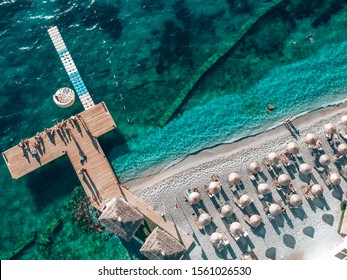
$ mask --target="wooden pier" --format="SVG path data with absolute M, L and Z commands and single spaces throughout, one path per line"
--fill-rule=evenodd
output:
M 122 197 L 136 208 L 146 219 L 169 233 L 183 244 L 188 251 L 193 242 L 192 238 L 181 230 L 177 229 L 175 225 L 167 220 L 120 184 L 112 168 L 102 150 L 96 138 L 116 128 L 116 125 L 105 104 L 103 102 L 75 116 L 76 121 L 74 125 L 68 122 L 66 129 L 58 129 L 53 138 L 43 132 L 43 142 L 37 150 L 37 155 L 33 155 L 29 150 L 16 146 L 2 153 L 4 159 L 13 178 L 17 179 L 62 156 L 68 156 L 83 187 L 93 206 L 100 211 L 106 202 L 114 197 Z M 30 148 L 36 140 L 33 137 L 28 140 Z

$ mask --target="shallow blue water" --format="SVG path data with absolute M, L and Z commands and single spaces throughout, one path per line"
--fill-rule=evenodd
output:
M 0 147 L 3 151 L 16 144 L 19 140 L 84 109 L 78 101 L 73 107 L 64 110 L 56 107 L 51 96 L 59 87 L 71 85 L 46 31 L 52 25 L 58 26 L 83 79 L 96 102 L 105 101 L 118 125 L 117 132 L 101 139 L 104 150 L 121 180 L 126 180 L 139 176 L 141 172 L 158 164 L 174 161 L 205 148 L 262 131 L 278 124 L 286 116 L 299 114 L 345 99 L 346 79 L 346 9 L 343 1 L 289 1 L 287 5 L 265 19 L 232 51 L 229 56 L 204 78 L 175 116 L 164 128 L 157 128 L 156 122 L 198 68 L 212 55 L 245 23 L 254 10 L 262 6 L 263 1 L 239 0 L 194 0 L 70 1 L 66 0 L 44 1 L 17 0 L 0 2 L 0 95 Z M 78 181 L 67 160 L 62 159 L 16 181 L 12 181 L 4 162 L 0 163 L 1 216 L 0 253 L 8 251 L 31 232 L 42 233 L 51 219 L 60 218 L 63 224 L 48 246 L 36 243 L 16 257 L 26 259 L 129 259 L 133 257 L 116 236 L 112 238 L 84 228 L 77 220 L 70 204 L 83 199 L 74 195 Z M 265 112 L 268 103 L 276 104 L 276 109 L 270 113 Z M 314 33 L 315 43 L 311 44 L 305 37 L 309 33 Z M 294 46 L 291 41 L 299 41 L 299 46 Z
M 231 142 L 235 140 L 270 128 L 280 124 L 283 119 L 289 115 L 298 115 L 327 105 L 343 101 L 347 98 L 346 94 L 347 84 L 347 57 L 346 53 L 347 47 L 347 40 L 339 44 L 330 45 L 322 49 L 315 55 L 307 59 L 271 70 L 267 75 L 245 93 L 230 93 L 219 98 L 215 98 L 191 109 L 172 121 L 162 129 L 154 129 L 139 137 L 126 143 L 126 149 L 123 145 L 115 147 L 111 155 L 113 166 L 123 180 L 136 177 L 138 173 L 164 161 L 173 161 L 208 147 L 216 145 L 222 142 Z M 269 103 L 274 104 L 277 108 L 273 111 L 267 114 L 266 109 Z M 129 151 L 124 154 L 124 150 Z

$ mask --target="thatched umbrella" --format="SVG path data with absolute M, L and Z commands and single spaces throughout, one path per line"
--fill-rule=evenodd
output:
M 318 139 L 317 135 L 315 134 L 310 133 L 305 136 L 305 140 L 308 145 L 316 145 L 316 143 Z
M 230 204 L 226 204 L 222 206 L 221 209 L 221 215 L 224 217 L 229 217 L 234 213 L 233 210 L 232 206 Z
M 341 182 L 341 176 L 337 173 L 331 173 L 329 177 L 330 182 L 334 185 L 335 185 L 335 186 L 340 184 Z
M 214 194 L 218 194 L 221 190 L 222 188 L 220 182 L 212 181 L 209 185 L 208 190 L 209 188 L 210 193 Z
M 259 215 L 255 214 L 251 216 L 249 220 L 249 224 L 254 228 L 258 227 L 262 222 L 262 219 Z
M 328 166 L 331 162 L 330 156 L 326 154 L 322 154 L 324 155 L 321 155 L 319 159 L 319 163 L 323 166 Z
M 106 203 L 102 210 L 102 213 L 98 219 L 101 224 L 105 226 L 105 227 L 109 232 L 117 235 L 124 239 L 124 240 L 129 241 L 133 236 L 143 222 L 144 220 L 142 214 L 137 211 L 133 206 L 121 198 L 113 198 L 108 202 Z
M 325 124 L 324 127 L 324 131 L 325 133 L 330 135 L 336 133 L 337 129 L 335 124 L 329 123 L 327 124 Z
M 202 213 L 199 217 L 198 219 L 198 223 L 202 226 L 204 227 L 208 226 L 211 222 L 212 220 L 210 215 L 206 213 Z
M 274 203 L 269 206 L 269 211 L 272 216 L 275 217 L 282 213 L 282 209 L 281 206 L 280 206 L 277 204 Z
M 238 222 L 234 222 L 230 225 L 229 230 L 232 235 L 238 235 L 242 234 L 243 230 L 243 226 Z
M 347 126 L 347 115 L 344 115 L 341 117 L 341 121 L 343 125 Z
M 289 175 L 285 174 L 280 174 L 282 175 L 279 175 L 278 179 L 278 183 L 283 186 L 288 186 L 290 184 L 291 180 Z
M 222 239 L 222 234 L 218 232 L 214 232 L 210 237 L 210 240 L 213 245 L 216 245 L 220 243 Z
M 270 152 L 268 156 L 268 160 L 269 160 L 271 164 L 276 165 L 279 163 L 280 159 L 278 154 L 274 152 Z
M 240 205 L 241 207 L 245 207 L 249 206 L 252 202 L 252 200 L 250 196 L 246 194 L 245 194 L 241 196 L 239 200 Z
M 199 192 L 191 192 L 188 196 L 188 200 L 191 205 L 194 205 L 199 203 L 201 199 L 201 196 Z
M 269 185 L 266 183 L 260 183 L 257 188 L 260 194 L 265 195 L 269 194 L 270 192 L 271 194 L 271 189 Z
M 185 247 L 176 239 L 169 234 L 163 230 L 156 227 L 152 232 L 147 238 L 140 250 L 140 252 L 144 255 L 149 259 L 154 260 L 177 260 L 181 258 L 186 251 Z
M 342 142 L 339 146 L 338 144 L 338 152 L 342 155 L 343 155 L 347 154 L 347 144 L 343 143 Z
M 312 168 L 309 164 L 305 163 L 304 163 L 300 165 L 299 168 L 300 173 L 305 174 L 303 175 L 307 175 L 311 173 L 312 172 Z
M 230 185 L 237 185 L 241 182 L 241 178 L 240 174 L 233 172 L 229 174 L 228 180 Z
M 314 184 L 311 189 L 312 194 L 315 196 L 322 196 L 323 194 L 323 188 L 322 186 L 318 184 Z
M 294 154 L 299 154 L 300 150 L 299 145 L 297 143 L 293 142 L 289 143 L 287 146 L 287 150 L 288 148 L 289 153 Z
M 294 207 L 298 207 L 302 205 L 302 199 L 298 194 L 295 194 L 291 195 L 291 196 L 289 200 L 289 204 Z
M 257 162 L 251 162 L 249 166 L 248 171 L 253 174 L 256 174 L 260 172 L 260 164 Z

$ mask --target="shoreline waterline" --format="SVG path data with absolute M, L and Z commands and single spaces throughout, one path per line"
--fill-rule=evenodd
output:
M 202 149 L 177 160 L 165 162 L 144 171 L 136 178 L 123 181 L 122 183 L 128 187 L 134 193 L 157 183 L 177 174 L 178 173 L 192 169 L 200 165 L 214 160 L 218 158 L 222 158 L 227 157 L 241 150 L 254 146 L 258 146 L 265 141 L 268 141 L 271 136 L 288 134 L 289 132 L 281 122 L 276 125 L 268 128 L 255 134 L 239 138 L 235 140 L 231 140 L 212 146 Z M 333 104 L 329 104 L 308 112 L 304 112 L 295 116 L 293 122 L 293 124 L 299 128 L 307 128 L 314 122 L 342 113 L 343 111 L 347 111 L 347 99 Z M 253 141 L 257 136 L 256 145 Z

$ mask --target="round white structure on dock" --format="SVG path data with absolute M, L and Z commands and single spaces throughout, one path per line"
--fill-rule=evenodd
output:
M 75 101 L 75 94 L 73 90 L 69 88 L 65 87 L 64 88 L 60 88 L 53 96 L 53 99 L 56 105 L 62 108 L 67 108 L 73 105 Z

